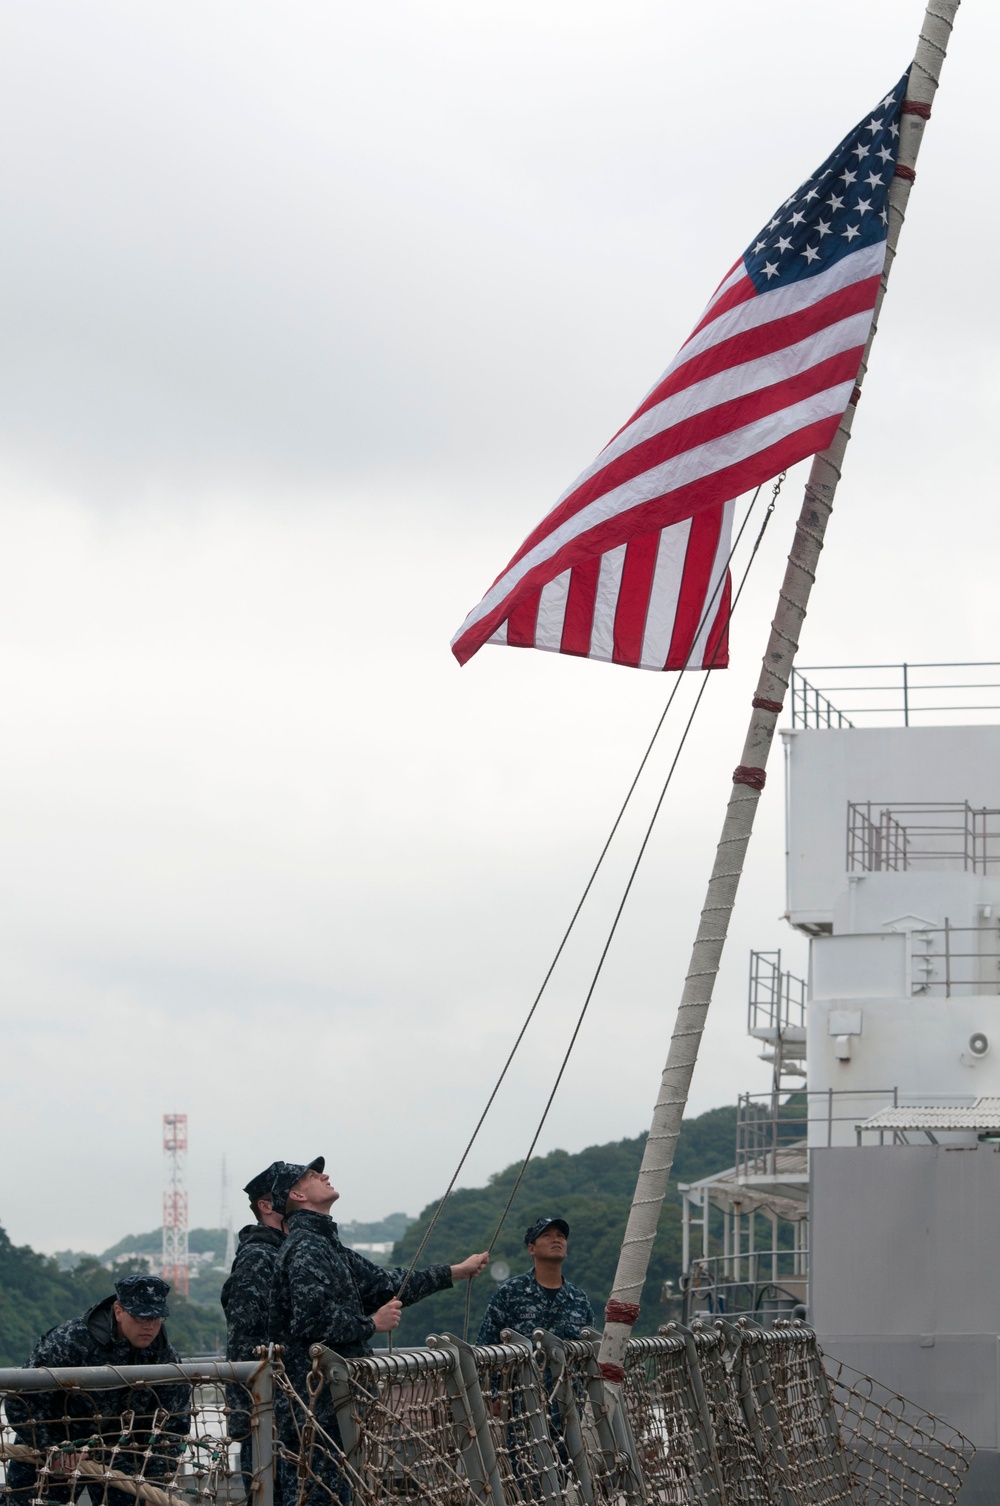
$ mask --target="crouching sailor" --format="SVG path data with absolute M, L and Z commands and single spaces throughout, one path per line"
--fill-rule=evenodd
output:
M 7 1464 L 7 1485 L 12 1503 L 22 1506 L 41 1496 L 48 1503 L 68 1503 L 85 1482 L 69 1479 L 82 1458 L 155 1483 L 174 1475 L 190 1426 L 190 1387 L 183 1382 L 134 1387 L 127 1384 L 104 1390 L 64 1389 L 8 1395 L 5 1404 L 8 1423 L 14 1430 L 15 1442 L 38 1452 L 38 1461 L 17 1459 Z M 39 1339 L 26 1364 L 32 1368 L 96 1366 L 161 1365 L 180 1360 L 163 1328 L 169 1284 L 154 1276 L 130 1276 L 115 1283 L 115 1292 L 81 1315 L 56 1326 Z M 135 1495 L 109 1486 L 106 1497 L 108 1506 L 135 1506 Z M 40 1487 L 38 1466 L 45 1462 L 50 1470 Z

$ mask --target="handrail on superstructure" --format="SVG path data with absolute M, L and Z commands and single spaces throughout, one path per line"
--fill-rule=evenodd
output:
M 972 702 L 939 697 L 941 691 L 953 696 L 966 691 L 1000 691 L 1000 678 L 963 678 L 942 672 L 968 670 L 1000 670 L 1000 661 L 903 662 L 897 663 L 807 666 L 793 668 L 789 686 L 793 729 L 842 729 L 855 727 L 854 717 L 888 716 L 900 720 L 903 726 L 910 726 L 912 717 L 943 713 L 1000 712 L 1000 695 Z M 924 671 L 942 671 L 938 678 L 924 679 Z M 843 695 L 859 698 L 846 705 L 838 698 Z M 845 681 L 826 677 L 850 674 L 851 678 Z M 932 692 L 938 699 L 926 700 Z
M 902 872 L 919 868 L 937 870 L 957 869 L 985 875 L 1000 864 L 1000 809 L 973 806 L 966 800 L 949 801 L 894 802 L 847 802 L 847 872 Z

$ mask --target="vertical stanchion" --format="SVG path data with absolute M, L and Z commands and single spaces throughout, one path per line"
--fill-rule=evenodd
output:
M 547 1399 L 542 1379 L 534 1360 L 534 1344 L 530 1338 L 512 1330 L 503 1330 L 503 1343 L 526 1348 L 522 1364 L 521 1381 L 526 1403 L 526 1419 L 531 1449 L 542 1500 L 562 1504 L 563 1494 L 557 1464 L 557 1456 L 548 1425 Z
M 347 1361 L 333 1350 L 320 1346 L 313 1346 L 313 1355 L 318 1351 L 319 1364 L 330 1392 L 345 1458 L 352 1467 L 357 1468 L 361 1441 L 361 1434 L 354 1406 L 350 1372 Z
M 583 1438 L 577 1398 L 571 1377 L 568 1372 L 566 1351 L 562 1342 L 557 1336 L 547 1331 L 539 1330 L 533 1336 L 544 1352 L 553 1383 L 552 1397 L 559 1414 L 563 1441 L 577 1479 L 584 1506 L 593 1506 L 594 1499 L 593 1483 Z
M 251 1451 L 254 1486 L 254 1506 L 273 1506 L 274 1494 L 274 1473 L 276 1466 L 273 1444 L 274 1430 L 274 1394 L 273 1371 L 270 1362 L 266 1360 L 261 1363 L 251 1383 L 252 1406 L 251 1421 Z

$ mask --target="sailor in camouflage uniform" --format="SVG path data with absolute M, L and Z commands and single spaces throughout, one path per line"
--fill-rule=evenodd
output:
M 284 1236 L 282 1216 L 274 1210 L 271 1200 L 271 1187 L 285 1162 L 276 1160 L 265 1170 L 255 1176 L 244 1189 L 257 1222 L 240 1229 L 238 1247 L 230 1274 L 223 1286 L 220 1299 L 227 1319 L 226 1358 L 232 1361 L 254 1360 L 254 1350 L 268 1343 L 268 1304 L 276 1257 Z M 231 1437 L 240 1440 L 240 1464 L 248 1500 L 253 1486 L 251 1422 L 246 1388 L 227 1385 L 228 1430 Z M 280 1506 L 280 1487 L 277 1477 L 274 1482 L 274 1506 Z
M 339 1195 L 324 1172 L 325 1158 L 319 1157 L 307 1165 L 286 1165 L 272 1187 L 272 1207 L 286 1215 L 288 1234 L 276 1260 L 269 1319 L 269 1338 L 283 1346 L 283 1359 L 292 1387 L 301 1399 L 307 1398 L 306 1380 L 311 1369 L 310 1346 L 320 1342 L 345 1357 L 358 1357 L 371 1353 L 370 1342 L 375 1333 L 388 1333 L 399 1325 L 402 1307 L 478 1274 L 488 1262 L 486 1253 L 471 1256 L 456 1265 L 433 1265 L 408 1277 L 405 1268 L 382 1269 L 342 1243 L 329 1211 Z M 332 1497 L 349 1503 L 350 1492 L 335 1459 L 317 1449 L 311 1463 L 315 1486 L 307 1486 L 297 1506 L 328 1506 Z M 282 1443 L 293 1452 L 298 1452 L 300 1416 L 294 1416 L 283 1393 L 279 1392 L 276 1405 L 276 1423 Z M 316 1421 L 339 1445 L 340 1435 L 328 1389 L 324 1386 L 316 1401 Z M 294 1498 L 294 1463 L 285 1464 L 287 1500 Z
M 477 1344 L 500 1344 L 502 1330 L 509 1329 L 529 1337 L 534 1329 L 541 1328 L 561 1338 L 579 1338 L 581 1329 L 594 1325 L 594 1314 L 587 1294 L 579 1287 L 564 1280 L 561 1270 L 566 1257 L 569 1226 L 562 1218 L 541 1217 L 526 1230 L 524 1242 L 533 1261 L 533 1269 L 500 1285 L 489 1302 L 478 1331 Z
M 4 1406 L 17 1443 L 42 1451 L 68 1444 L 77 1446 L 60 1456 L 64 1474 L 74 1470 L 77 1455 L 87 1448 L 87 1457 L 122 1472 L 155 1481 L 174 1474 L 190 1428 L 191 1387 L 170 1383 L 148 1386 L 89 1391 L 79 1389 L 23 1393 L 8 1398 Z M 40 1338 L 27 1361 L 29 1368 L 168 1364 L 180 1360 L 163 1329 L 169 1285 L 157 1277 L 133 1275 L 115 1283 L 115 1294 L 102 1300 L 81 1316 L 57 1325 Z M 7 1464 L 10 1500 L 20 1506 L 40 1497 L 47 1502 L 67 1503 L 83 1486 L 42 1476 L 41 1490 L 35 1464 L 20 1459 Z M 135 1506 L 135 1496 L 114 1487 L 107 1489 L 107 1506 Z
M 535 1329 L 543 1329 L 563 1339 L 579 1338 L 581 1330 L 593 1324 L 594 1316 L 588 1296 L 582 1289 L 563 1279 L 562 1268 L 566 1257 L 569 1226 L 564 1219 L 542 1216 L 526 1229 L 524 1243 L 534 1263 L 531 1270 L 500 1285 L 489 1302 L 479 1328 L 477 1342 L 481 1345 L 501 1343 L 503 1330 L 511 1330 L 529 1338 Z M 549 1395 L 548 1424 L 562 1464 L 568 1464 L 568 1456 L 563 1439 L 564 1425 L 560 1408 L 553 1393 L 553 1379 L 550 1368 L 546 1365 L 542 1380 Z M 515 1475 L 519 1474 L 514 1432 L 509 1432 L 510 1447 Z M 514 1411 L 519 1403 L 513 1398 Z

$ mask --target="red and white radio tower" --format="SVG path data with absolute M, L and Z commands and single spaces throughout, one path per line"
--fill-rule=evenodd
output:
M 183 1165 L 187 1147 L 187 1114 L 164 1114 L 163 1119 L 163 1146 L 168 1159 L 168 1184 L 163 1196 L 162 1277 L 171 1283 L 175 1292 L 187 1298 L 189 1292 L 188 1243 L 188 1198 L 183 1186 Z

